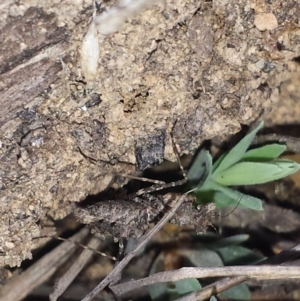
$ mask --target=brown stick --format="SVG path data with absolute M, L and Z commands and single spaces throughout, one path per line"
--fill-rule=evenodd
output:
M 244 282 L 249 279 L 248 277 L 244 276 L 238 276 L 234 277 L 227 277 L 207 286 L 200 290 L 178 299 L 175 301 L 198 301 L 205 300 L 209 298 L 214 295 L 216 295 L 232 287 Z
M 139 287 L 162 282 L 172 282 L 184 279 L 198 278 L 222 277 L 226 276 L 230 277 L 235 276 L 241 276 L 258 279 L 281 279 L 300 278 L 300 266 L 271 266 L 265 265 L 263 266 L 238 266 L 216 267 L 193 267 L 183 268 L 176 270 L 157 273 L 148 277 L 133 281 L 131 281 L 111 287 L 116 294 L 120 295 Z

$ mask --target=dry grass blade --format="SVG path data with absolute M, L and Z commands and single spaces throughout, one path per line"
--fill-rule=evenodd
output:
M 68 270 L 59 280 L 55 285 L 53 293 L 51 293 L 49 297 L 50 301 L 56 301 L 64 292 L 72 282 L 89 260 L 94 254 L 90 249 L 84 249 L 77 259 L 76 260 Z M 93 237 L 88 244 L 88 247 L 93 248 L 95 249 L 100 247 L 102 241 L 96 237 Z
M 16 301 L 21 300 L 25 297 L 35 288 L 41 284 L 51 276 L 57 269 L 60 265 L 67 261 L 67 260 L 72 254 L 72 250 L 75 249 L 75 245 L 71 244 L 68 242 L 64 242 L 57 247 L 34 264 L 23 273 L 14 277 L 5 285 L 1 288 L 0 297 L 0 301 Z M 80 240 L 86 236 L 89 232 L 89 230 L 85 228 L 79 232 L 75 234 L 72 238 L 75 240 Z

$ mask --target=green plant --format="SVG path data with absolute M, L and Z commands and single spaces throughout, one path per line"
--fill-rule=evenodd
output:
M 213 164 L 211 154 L 206 150 L 200 151 L 194 162 L 188 172 L 187 177 L 189 182 L 195 189 L 193 193 L 196 195 L 197 203 L 212 202 L 219 208 L 240 204 L 239 206 L 256 210 L 262 210 L 262 203 L 260 199 L 240 192 L 227 186 L 251 185 L 260 184 L 280 179 L 296 172 L 300 169 L 300 165 L 293 161 L 278 158 L 286 149 L 286 145 L 275 144 L 271 144 L 256 148 L 247 151 L 253 139 L 257 133 L 263 126 L 263 122 L 260 122 L 256 128 L 246 136 L 227 153 L 223 155 Z
M 176 253 L 182 257 L 185 265 L 195 267 L 212 267 L 234 265 L 254 264 L 262 260 L 264 258 L 246 247 L 239 245 L 248 240 L 249 236 L 244 234 L 225 238 L 220 237 L 216 234 L 208 233 L 208 234 L 195 237 L 195 242 L 192 249 L 178 249 Z M 195 291 L 199 290 L 211 282 L 209 279 L 200 279 L 191 278 L 169 283 L 166 282 L 153 284 L 148 286 L 149 293 L 153 301 L 171 301 Z M 251 295 L 250 290 L 246 284 L 240 284 L 221 293 L 221 295 L 231 300 L 251 300 Z M 153 263 L 149 275 L 162 271 L 162 258 L 158 257 Z
M 286 145 L 276 144 L 271 144 L 249 150 L 248 149 L 253 139 L 263 125 L 261 121 L 258 126 L 229 151 L 213 163 L 212 157 L 207 150 L 201 150 L 197 156 L 187 174 L 187 179 L 191 189 L 195 195 L 197 203 L 212 202 L 219 208 L 239 204 L 239 206 L 256 210 L 262 210 L 262 201 L 255 197 L 244 194 L 236 190 L 229 188 L 230 186 L 249 185 L 260 184 L 283 178 L 300 170 L 300 165 L 292 161 L 278 158 L 286 149 Z M 263 258 L 251 250 L 239 245 L 249 238 L 247 235 L 239 235 L 222 239 L 214 239 L 214 235 L 210 233 L 209 235 L 202 235 L 195 238 L 194 248 L 190 250 L 186 249 L 180 249 L 176 251 L 188 260 L 188 266 L 200 267 L 247 264 L 255 264 Z M 149 292 L 152 299 L 156 301 L 165 300 L 171 301 L 189 293 L 195 291 L 200 290 L 203 285 L 207 284 L 207 279 L 193 279 L 186 279 L 172 283 L 159 283 L 149 286 Z M 251 296 L 249 289 L 246 284 L 240 284 L 222 293 L 223 296 L 234 300 L 250 300 Z M 160 260 L 158 257 L 154 262 L 151 268 L 150 274 L 160 271 Z M 200 243 L 198 248 L 196 240 Z M 211 240 L 208 243 L 205 239 Z

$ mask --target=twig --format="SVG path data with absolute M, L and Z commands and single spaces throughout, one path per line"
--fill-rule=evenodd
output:
M 84 249 L 77 259 L 67 271 L 59 280 L 55 285 L 54 290 L 50 295 L 49 297 L 50 301 L 56 301 L 64 292 L 72 282 L 89 260 L 89 259 L 95 254 L 89 250 L 91 249 Z M 91 248 L 97 249 L 101 244 L 102 242 L 99 238 L 95 237 L 93 237 L 90 241 L 88 245 Z
M 16 301 L 21 300 L 27 296 L 31 291 L 42 283 L 46 280 L 55 272 L 57 268 L 67 260 L 72 254 L 71 250 L 75 249 L 75 245 L 71 244 L 68 242 L 64 242 L 57 247 L 52 251 L 43 257 L 34 264 L 23 273 L 13 278 L 5 285 L 1 288 L 0 297 L 0 301 Z M 84 228 L 72 237 L 75 240 L 79 240 L 85 237 L 89 232 L 88 228 Z
M 181 298 L 176 301 L 188 301 L 203 300 L 208 298 L 213 295 L 217 294 L 225 290 L 245 281 L 249 279 L 249 276 L 241 275 L 243 276 L 230 277 L 217 281 L 214 283 L 205 287 L 199 291 L 193 293 L 187 296 Z M 262 265 L 268 265 L 272 264 L 273 267 L 278 268 L 273 265 L 278 265 L 293 261 L 297 258 L 299 258 L 300 244 L 298 244 L 292 248 L 288 250 L 283 251 L 280 253 L 272 257 L 266 259 L 257 264 L 260 269 Z M 128 291 L 135 288 L 132 285 L 133 282 L 135 283 L 136 281 L 132 281 L 117 285 L 110 287 L 118 294 L 123 294 Z M 125 286 L 129 288 L 124 290 L 123 290 Z M 153 284 L 160 281 L 154 281 Z M 203 273 L 200 278 L 204 277 Z M 143 285 L 140 284 L 136 287 Z M 298 268 L 300 272 L 299 266 Z
M 133 281 L 131 281 L 121 284 L 113 286 L 112 289 L 119 295 L 125 293 L 138 287 L 144 286 L 156 283 L 167 282 L 172 282 L 184 279 L 197 278 L 205 278 L 230 276 L 241 276 L 258 279 L 277 279 L 300 278 L 300 266 L 269 266 L 265 265 L 263 266 L 238 266 L 216 267 L 193 267 L 183 268 L 176 270 L 157 273 L 148 277 Z
M 248 277 L 244 276 L 237 276 L 235 277 L 227 277 L 207 286 L 200 290 L 178 299 L 175 301 L 198 301 L 205 300 L 224 291 L 245 281 L 249 279 Z
M 109 284 L 113 281 L 114 277 L 118 275 L 127 265 L 133 257 L 137 254 L 140 249 L 144 247 L 153 236 L 155 234 L 169 221 L 184 201 L 188 193 L 193 191 L 189 191 L 180 197 L 176 203 L 164 217 L 149 231 L 135 248 L 134 250 L 127 254 L 113 270 L 91 291 L 82 301 L 90 301 L 97 295 Z M 166 193 L 166 198 L 168 195 Z
M 175 301 L 198 301 L 205 300 L 212 296 L 212 295 L 216 295 L 232 287 L 248 280 L 250 277 L 242 276 L 237 276 L 235 277 L 227 277 L 223 279 L 217 281 L 207 286 L 200 290 L 178 299 Z M 259 266 L 265 264 L 271 264 L 276 265 L 282 264 L 288 261 L 291 261 L 299 257 L 300 244 L 298 244 L 289 250 L 282 251 L 282 252 L 272 257 L 266 259 L 259 263 L 258 264 Z

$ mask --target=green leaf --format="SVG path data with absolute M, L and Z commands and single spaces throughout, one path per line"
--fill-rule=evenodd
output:
M 264 259 L 264 257 L 260 255 L 257 254 L 251 250 L 242 246 L 226 246 L 215 251 L 219 254 L 223 261 L 224 265 L 232 265 L 230 266 L 237 265 L 242 265 L 255 264 L 259 262 Z
M 215 193 L 213 201 L 216 206 L 217 209 L 220 209 L 230 207 L 234 207 L 248 209 L 258 210 L 262 210 L 261 207 L 261 200 L 253 197 L 249 195 L 243 194 L 237 191 L 233 190 L 230 193 L 235 195 L 235 198 L 230 197 L 230 196 L 225 194 L 222 192 L 217 192 Z
M 237 144 L 232 148 L 222 161 L 218 167 L 215 171 L 214 174 L 219 173 L 227 169 L 242 159 L 246 151 L 257 133 L 261 128 L 263 125 L 263 121 L 261 121 L 257 127 L 251 132 L 247 135 Z
M 195 159 L 193 161 L 191 167 L 190 167 L 188 172 L 187 175 L 188 180 L 192 182 L 198 182 L 202 178 L 206 171 L 206 164 L 205 164 L 208 150 L 202 149 L 197 155 Z
M 242 283 L 240 284 L 235 286 L 225 291 L 220 294 L 221 295 L 228 298 L 230 300 L 250 300 L 251 298 L 251 293 L 249 289 L 246 284 Z
M 216 192 L 212 190 L 207 190 L 201 191 L 203 190 L 199 190 L 194 192 L 195 198 L 196 198 L 194 203 L 197 205 L 207 204 L 210 203 L 214 203 L 214 195 Z
M 247 234 L 238 234 L 240 235 L 236 235 L 220 239 L 214 242 L 207 245 L 206 247 L 210 248 L 211 249 L 217 250 L 221 248 L 234 246 L 242 243 L 248 240 L 249 239 L 249 235 Z
M 213 166 L 212 171 L 213 174 L 215 172 L 221 163 L 222 161 L 228 153 L 229 152 L 223 154 L 214 162 Z
M 169 288 L 168 291 L 169 298 L 165 298 L 160 301 L 163 301 L 167 300 L 171 301 L 175 300 L 174 301 L 183 296 L 190 293 L 201 289 L 201 285 L 197 279 L 193 278 L 189 279 L 185 279 L 181 280 L 175 282 L 175 287 Z
M 286 146 L 285 145 L 277 144 L 270 144 L 261 147 L 255 148 L 246 152 L 242 159 L 244 161 L 259 161 L 259 162 L 272 160 L 278 157 L 286 150 Z
M 228 187 L 224 187 L 215 183 L 214 186 L 214 190 L 222 192 L 224 195 L 228 197 L 227 201 L 231 200 L 235 200 L 235 204 L 231 203 L 228 206 L 227 203 L 224 207 L 232 206 L 236 206 L 238 203 L 240 207 L 241 206 L 254 210 L 263 210 L 262 204 L 261 200 L 257 198 L 240 192 L 229 188 Z
M 210 175 L 205 181 L 202 185 L 203 186 L 198 186 L 196 190 L 195 188 L 194 194 L 197 194 L 198 191 L 206 191 L 215 190 L 216 182 L 215 182 L 211 179 L 213 175 Z
M 257 210 L 263 210 L 262 205 L 262 201 L 259 199 L 232 189 L 228 187 L 222 186 L 210 179 L 207 179 L 202 187 L 194 191 L 193 194 L 195 195 L 196 199 L 195 203 L 197 204 L 214 203 L 217 208 L 222 208 L 231 206 L 235 206 Z
M 148 286 L 148 291 L 151 298 L 153 300 L 157 301 L 166 300 L 167 293 L 168 289 L 168 283 L 157 283 Z M 150 275 L 154 274 L 163 270 L 162 267 L 161 257 L 157 257 L 154 261 L 151 267 L 149 274 Z
M 207 232 L 200 235 L 195 234 L 191 234 L 192 239 L 196 241 L 195 245 L 196 244 L 200 244 L 200 248 L 201 247 L 204 245 L 210 248 L 210 244 L 214 244 L 219 239 L 219 235 L 215 233 L 211 232 Z
M 182 295 L 202 289 L 201 288 L 201 286 L 198 280 L 194 278 L 189 278 L 191 279 L 186 279 L 180 280 L 175 282 L 175 287 L 178 294 Z
M 188 266 L 203 267 L 208 267 L 223 266 L 222 260 L 216 251 L 208 249 L 208 248 L 201 247 L 200 249 L 179 249 L 178 252 L 181 256 L 185 258 L 188 263 Z
M 213 196 L 213 198 L 212 200 L 218 210 L 219 209 L 226 208 L 232 206 L 230 207 L 235 207 L 235 206 L 244 208 L 248 208 L 244 206 L 243 205 L 243 204 L 234 198 L 231 197 L 227 195 L 222 192 L 218 191 L 216 191 Z
M 195 187 L 201 187 L 202 185 L 210 174 L 211 174 L 212 170 L 212 158 L 210 154 L 207 150 L 201 150 L 194 161 L 188 172 L 187 177 L 188 181 Z
M 195 193 L 196 199 L 196 204 L 214 203 L 217 209 L 220 209 L 229 207 L 233 207 L 237 206 L 237 207 L 250 209 L 257 210 L 263 210 L 262 205 L 262 201 L 259 199 L 239 192 L 231 189 L 227 187 L 223 187 L 219 186 L 225 190 L 226 190 L 226 194 L 220 191 L 198 191 Z
M 281 160 L 279 159 L 268 162 L 263 163 L 257 162 L 240 162 L 221 172 L 212 176 L 212 179 L 217 183 L 223 186 L 248 185 L 260 184 L 280 179 L 296 172 L 300 169 L 300 165 L 292 161 L 288 160 Z
M 157 283 L 148 286 L 148 291 L 150 296 L 152 300 L 156 300 L 160 301 L 161 300 L 165 300 L 165 299 L 167 295 L 168 288 L 168 284 L 166 283 Z

